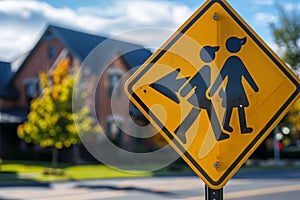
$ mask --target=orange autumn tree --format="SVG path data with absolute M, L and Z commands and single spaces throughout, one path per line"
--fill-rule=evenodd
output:
M 83 107 L 79 112 L 73 113 L 72 110 L 72 97 L 75 80 L 74 75 L 69 74 L 71 63 L 70 59 L 65 59 L 59 63 L 52 73 L 46 73 L 44 72 L 40 74 L 40 86 L 42 90 L 42 94 L 31 102 L 30 112 L 28 115 L 28 120 L 18 127 L 18 136 L 23 139 L 28 143 L 33 143 L 38 144 L 43 148 L 48 147 L 52 147 L 52 166 L 56 168 L 58 157 L 58 150 L 64 148 L 68 148 L 76 144 L 80 143 L 80 138 L 78 132 L 82 133 L 84 132 L 95 133 L 100 132 L 95 124 L 95 120 L 89 116 L 89 107 Z M 84 96 L 82 96 L 82 100 L 84 100 Z M 76 127 L 74 121 L 74 120 L 76 120 Z

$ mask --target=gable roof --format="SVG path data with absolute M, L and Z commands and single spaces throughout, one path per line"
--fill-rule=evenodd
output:
M 18 94 L 16 90 L 10 83 L 10 81 L 13 76 L 13 72 L 12 72 L 10 63 L 0 61 L 0 72 L 1 76 L 0 81 L 0 98 L 2 98 L 13 99 L 18 97 Z
M 65 47 L 69 50 L 72 55 L 77 57 L 82 63 L 84 60 L 94 48 L 101 43 L 109 39 L 109 45 L 113 47 L 119 53 L 122 55 L 126 63 L 130 69 L 135 68 L 133 67 L 138 67 L 144 63 L 150 56 L 152 54 L 150 50 L 144 48 L 143 46 L 123 41 L 112 39 L 106 37 L 90 34 L 56 26 L 50 24 L 46 29 L 41 37 L 27 57 L 23 62 L 16 72 L 13 78 L 14 79 L 21 70 L 27 61 L 32 56 L 32 52 L 37 48 L 42 41 L 50 35 L 59 39 Z
M 73 55 L 77 56 L 82 62 L 88 54 L 100 43 L 104 41 L 107 38 L 100 36 L 98 36 L 81 32 L 68 29 L 51 25 L 50 25 L 45 32 L 43 36 L 47 36 L 49 33 L 55 35 Z
M 133 68 L 142 64 L 149 58 L 152 53 L 147 49 L 143 48 L 143 46 L 123 41 L 112 39 L 106 37 L 85 33 L 56 26 L 50 25 L 45 32 L 44 36 L 49 32 L 51 32 L 60 39 L 60 40 L 70 52 L 78 58 L 79 58 L 81 62 L 86 58 L 91 51 L 101 43 L 104 42 L 109 41 L 108 43 L 111 47 L 119 52 L 124 58 L 129 68 Z

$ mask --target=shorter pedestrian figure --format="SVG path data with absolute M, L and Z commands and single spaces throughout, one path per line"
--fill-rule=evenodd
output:
M 187 99 L 193 106 L 192 110 L 189 113 L 179 126 L 178 126 L 174 132 L 181 139 L 183 143 L 186 143 L 186 135 L 185 135 L 188 130 L 199 116 L 202 109 L 205 109 L 211 122 L 211 126 L 213 130 L 215 137 L 217 141 L 222 140 L 229 138 L 228 134 L 223 133 L 218 119 L 214 108 L 211 101 L 206 96 L 207 91 L 210 85 L 211 79 L 211 69 L 209 65 L 205 65 L 191 78 L 189 79 L 187 84 L 181 89 L 180 94 L 183 97 L 187 96 L 191 92 L 193 91 L 193 94 Z M 200 51 L 200 59 L 207 64 L 212 62 L 215 58 L 215 54 L 219 49 L 219 47 L 205 46 Z
M 259 91 L 258 87 L 248 71 L 246 67 L 240 58 L 235 55 L 231 55 L 225 62 L 220 72 L 220 77 L 217 78 L 213 85 L 209 93 L 210 96 L 213 96 L 223 81 L 227 76 L 228 79 L 225 91 L 226 96 L 223 100 L 222 106 L 226 109 L 224 121 L 223 129 L 229 132 L 233 132 L 233 128 L 230 125 L 230 121 L 233 109 L 237 107 L 238 111 L 241 133 L 250 133 L 254 130 L 250 127 L 247 127 L 245 112 L 245 107 L 249 107 L 249 103 L 243 84 L 242 79 L 248 82 L 248 83 L 255 92 Z M 226 42 L 226 48 L 229 52 L 233 54 L 238 53 L 243 45 L 246 44 L 247 38 L 229 37 Z

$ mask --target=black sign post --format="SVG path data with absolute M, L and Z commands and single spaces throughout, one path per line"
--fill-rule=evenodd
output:
M 205 200 L 223 200 L 223 188 L 216 190 L 209 188 L 206 184 L 205 187 Z

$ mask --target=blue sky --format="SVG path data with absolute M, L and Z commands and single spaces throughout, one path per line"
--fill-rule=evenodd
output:
M 31 49 L 45 28 L 47 24 L 52 24 L 80 30 L 91 33 L 109 36 L 117 35 L 122 32 L 138 28 L 151 27 L 157 27 L 174 31 L 194 12 L 206 1 L 202 0 L 27 0 L 0 0 L 0 60 L 10 61 L 27 52 Z M 274 43 L 268 23 L 272 21 L 276 23 L 278 19 L 278 13 L 276 7 L 276 3 L 282 4 L 288 11 L 295 9 L 300 12 L 300 0 L 227 0 L 231 5 L 254 30 L 264 40 L 277 52 L 277 48 Z M 128 36 L 126 39 L 138 42 L 146 46 L 150 44 L 159 47 L 162 41 L 166 40 L 169 35 L 159 35 L 151 36 L 144 34 Z

